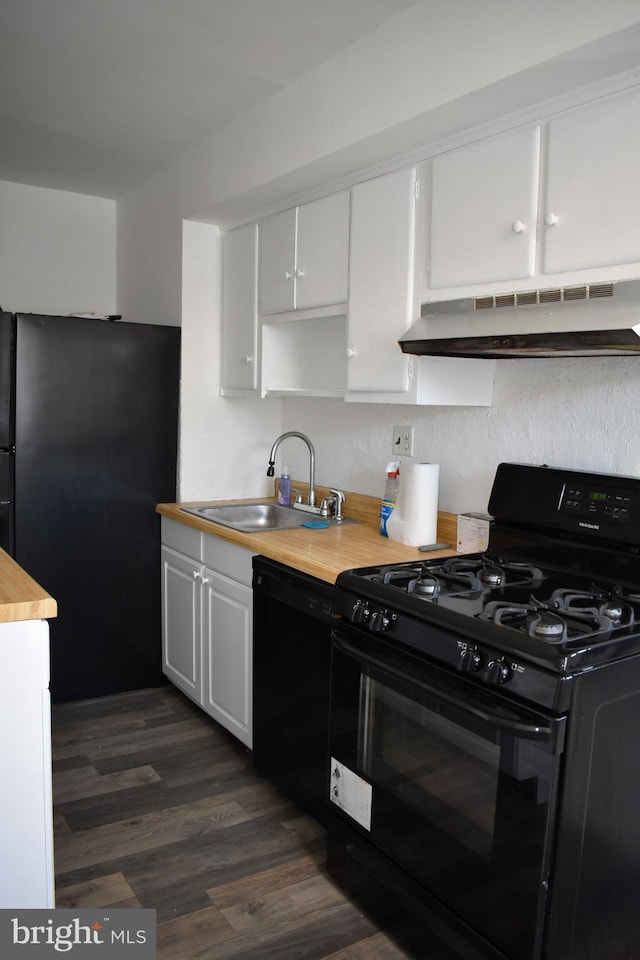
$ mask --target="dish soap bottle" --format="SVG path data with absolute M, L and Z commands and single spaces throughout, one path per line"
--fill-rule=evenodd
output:
M 289 506 L 291 497 L 291 480 L 288 465 L 283 465 L 281 475 L 278 484 L 278 504 Z
M 387 464 L 386 470 L 387 476 L 384 493 L 380 507 L 380 520 L 379 529 L 382 536 L 388 536 L 387 529 L 387 521 L 392 512 L 395 505 L 398 491 L 400 463 L 400 461 L 392 461 Z

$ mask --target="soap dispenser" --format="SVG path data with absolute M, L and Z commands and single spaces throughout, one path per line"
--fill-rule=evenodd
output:
M 291 480 L 288 465 L 283 465 L 278 484 L 278 504 L 287 506 L 290 504 L 291 494 Z

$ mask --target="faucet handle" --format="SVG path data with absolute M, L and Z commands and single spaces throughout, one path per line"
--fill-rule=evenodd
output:
M 292 493 L 294 496 L 294 503 L 302 503 L 302 496 L 300 492 L 297 488 L 292 488 Z
M 345 494 L 340 490 L 330 488 L 330 493 L 334 495 L 335 499 L 334 516 L 334 520 L 337 522 L 342 522 L 344 518 L 342 514 L 342 505 L 345 501 Z

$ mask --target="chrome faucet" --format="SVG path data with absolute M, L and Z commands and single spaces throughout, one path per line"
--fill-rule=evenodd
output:
M 308 437 L 300 432 L 292 431 L 288 431 L 279 436 L 275 441 L 271 449 L 269 457 L 269 464 L 267 472 L 267 476 L 272 477 L 274 476 L 275 459 L 277 450 L 282 441 L 291 437 L 296 437 L 302 440 L 308 446 L 310 467 L 309 478 L 309 489 L 307 501 L 308 505 L 315 506 L 315 453 L 313 445 Z

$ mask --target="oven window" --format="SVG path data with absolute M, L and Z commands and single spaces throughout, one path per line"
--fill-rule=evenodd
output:
M 501 750 L 499 744 L 477 734 L 462 723 L 416 702 L 367 676 L 363 676 L 361 698 L 363 722 L 359 725 L 362 732 L 360 765 L 369 778 L 476 853 L 488 859 L 492 851 Z
M 505 863 L 520 852 L 524 858 L 526 848 L 538 868 L 541 860 L 554 765 L 548 744 L 528 740 L 496 728 L 434 694 L 427 697 L 417 697 L 414 690 L 405 692 L 363 673 L 360 678 L 358 765 L 366 778 L 374 783 L 380 803 L 405 823 L 423 824 L 489 864 Z M 386 823 L 384 829 L 402 835 L 402 825 Z

